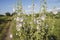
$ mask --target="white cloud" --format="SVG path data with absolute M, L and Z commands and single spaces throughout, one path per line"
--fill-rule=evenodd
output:
M 13 12 L 15 12 L 15 8 L 13 8 Z
M 28 5 L 28 8 L 32 8 L 32 5 Z
M 29 14 L 31 13 L 31 9 L 29 9 L 25 11 L 28 15 Z

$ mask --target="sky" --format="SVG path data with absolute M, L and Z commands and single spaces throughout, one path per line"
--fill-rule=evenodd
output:
M 0 0 L 0 14 L 6 14 L 4 13 L 8 12 L 12 13 L 14 8 L 15 8 L 16 2 L 18 0 Z M 51 10 L 53 7 L 60 8 L 60 0 L 47 0 L 47 10 Z M 25 10 L 26 13 L 30 13 L 31 11 L 32 0 L 22 0 L 23 10 Z M 34 10 L 35 12 L 39 12 L 40 8 L 40 4 L 39 0 L 34 0 L 35 5 Z

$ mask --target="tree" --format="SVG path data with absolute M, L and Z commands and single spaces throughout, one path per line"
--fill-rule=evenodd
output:
M 11 14 L 8 12 L 5 13 L 6 16 L 10 16 Z

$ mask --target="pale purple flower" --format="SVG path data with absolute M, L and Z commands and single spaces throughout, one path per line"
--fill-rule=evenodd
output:
M 22 18 L 20 18 L 20 22 L 23 22 L 24 19 Z

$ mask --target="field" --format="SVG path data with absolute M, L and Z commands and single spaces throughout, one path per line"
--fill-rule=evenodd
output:
M 8 19 L 11 17 L 4 16 L 0 16 L 0 40 L 5 40 L 6 36 L 7 38 L 8 31 L 10 27 L 10 21 L 12 20 Z
M 0 40 L 9 40 L 9 32 L 13 34 L 14 36 L 12 40 L 15 40 L 15 37 L 17 39 L 16 33 L 16 29 L 15 24 L 13 18 L 13 16 L 0 16 Z M 55 15 L 53 15 L 49 14 L 51 17 L 54 16 L 55 16 L 55 19 L 52 20 L 55 20 L 54 31 L 53 29 L 52 35 L 49 36 L 54 37 L 55 40 L 60 40 L 60 13 L 59 13 Z M 26 15 L 25 17 L 29 19 L 27 19 L 28 21 L 27 22 L 31 21 L 30 20 L 30 18 L 31 16 Z M 39 14 L 36 14 L 36 16 L 37 18 Z M 51 40 L 50 38 L 49 40 Z M 26 20 L 25 19 L 25 21 L 26 21 Z M 47 21 L 46 20 L 46 22 L 47 22 Z M 47 14 L 47 15 L 48 15 L 48 14 Z

